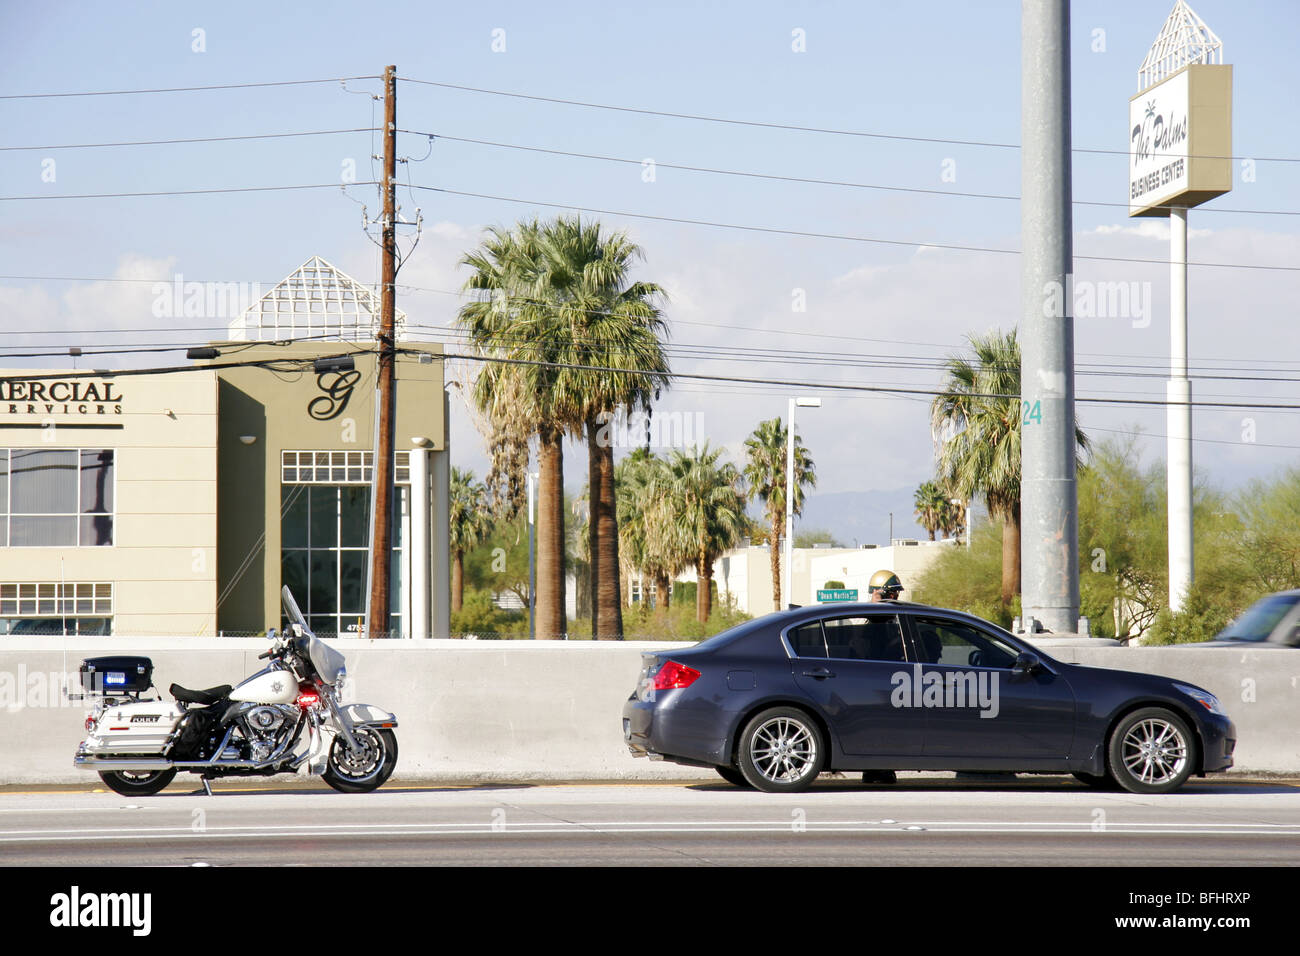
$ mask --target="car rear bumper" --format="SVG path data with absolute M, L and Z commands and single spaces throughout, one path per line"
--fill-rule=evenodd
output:
M 709 725 L 713 722 L 689 712 L 680 712 L 673 707 L 674 693 L 660 691 L 656 701 L 643 701 L 633 697 L 625 703 L 622 718 L 624 739 L 630 753 L 635 757 L 649 756 L 689 764 L 717 765 L 725 763 L 726 735 L 718 736 Z

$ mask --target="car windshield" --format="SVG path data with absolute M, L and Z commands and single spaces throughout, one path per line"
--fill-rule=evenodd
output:
M 1268 639 L 1284 616 L 1300 601 L 1300 594 L 1274 595 L 1261 600 L 1252 606 L 1216 637 L 1221 640 L 1264 641 Z

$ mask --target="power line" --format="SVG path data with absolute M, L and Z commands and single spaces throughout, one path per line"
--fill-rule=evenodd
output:
M 148 146 L 240 141 L 334 135 L 354 133 L 373 132 L 372 128 L 346 129 L 239 135 L 173 139 L 46 145 L 0 146 L 0 151 L 35 151 Z
M 0 196 L 1 201 L 91 199 L 155 197 L 285 191 L 317 189 L 345 189 L 352 186 L 376 185 L 369 181 L 344 183 L 307 184 L 272 186 L 232 187 L 183 190 L 88 194 L 35 195 L 19 196 Z
M 964 357 L 954 354 L 952 344 L 877 337 L 814 332 L 802 329 L 773 328 L 672 319 L 669 324 L 714 328 L 740 332 L 908 346 L 949 350 L 947 356 L 901 356 L 905 358 L 938 362 L 942 368 L 953 358 Z M 207 331 L 227 331 L 227 326 L 153 327 L 114 329 L 46 329 L 38 333 L 21 329 L 0 330 L 0 335 L 98 335 L 122 333 L 189 333 Z M 56 275 L 0 275 L 0 280 L 25 281 L 71 281 L 164 284 L 172 287 L 177 278 L 117 277 Z M 1149 377 L 1167 377 L 1167 369 L 1164 364 L 1119 365 L 1107 362 L 1103 367 L 1114 372 L 1091 371 L 1086 374 L 1109 374 L 1142 376 L 1143 370 L 1153 370 Z M 1261 358 L 1197 358 L 1196 363 L 1247 363 L 1257 372 L 1294 373 L 1300 369 L 1260 367 Z M 1212 368 L 1208 371 L 1195 373 L 1192 377 L 1252 381 L 1294 381 L 1290 378 L 1273 379 L 1258 375 L 1244 376 L 1219 376 L 1211 373 L 1232 370 Z M 407 293 L 425 293 L 464 298 L 468 292 L 398 284 L 397 289 Z M 408 322 L 405 328 L 457 335 L 463 334 L 454 326 L 421 324 Z M 1080 352 L 1079 356 L 1106 358 L 1151 358 L 1146 354 Z M 185 284 L 236 285 L 244 281 L 186 279 Z M 1300 361 L 1274 358 L 1267 360 L 1274 365 L 1289 363 L 1300 367 Z M 252 283 L 261 286 L 278 286 L 278 280 Z M 546 305 L 550 303 L 539 299 L 524 299 L 528 303 Z M 580 310 L 585 313 L 602 314 L 599 310 Z M 785 348 L 778 350 L 783 354 L 797 354 Z M 1095 363 L 1077 363 L 1082 367 Z
M 746 120 L 697 114 L 630 107 L 482 88 L 399 76 L 402 81 L 428 86 L 465 92 L 642 115 L 647 115 L 748 127 L 887 140 L 1019 150 L 1020 144 L 871 132 Z M 1151 156 L 1167 156 L 1179 158 L 1236 159 L 1252 158 L 1257 162 L 1300 162 L 1300 157 L 1181 156 L 1173 153 L 1152 153 Z M 1127 150 L 1074 147 L 1072 152 L 1129 156 Z
M 1019 195 L 979 193 L 887 185 L 763 173 L 748 171 L 670 163 L 654 160 L 655 167 L 685 171 L 783 182 L 954 197 L 1019 202 Z M 643 160 L 492 141 L 412 130 L 398 130 L 402 133 L 425 136 L 434 139 L 513 150 L 639 166 L 643 165 Z M 1233 209 L 1202 207 L 1200 211 L 1222 213 L 1300 216 L 1300 211 Z M 1079 200 L 1073 200 L 1074 205 L 1122 208 L 1129 209 L 1129 203 Z
M 458 196 L 596 214 L 761 233 L 907 247 L 1011 255 L 1020 255 L 1020 250 L 1003 248 L 822 233 L 810 231 L 667 216 L 512 197 L 450 189 L 442 187 L 416 185 L 411 188 Z M 1186 265 L 1191 266 L 1289 272 L 1300 272 L 1300 266 L 1287 266 L 1250 263 L 1225 263 L 1198 261 L 1189 261 Z M 1168 267 L 1168 260 L 1110 256 L 1088 256 L 1075 254 L 1074 260 L 1143 263 Z
M 1191 441 L 1199 443 L 1207 443 L 1240 446 L 1250 446 L 1268 448 L 1296 450 L 1300 449 L 1300 445 L 1279 444 L 1226 440 L 1222 439 L 1200 438 L 1192 436 Z M 1092 432 L 1097 431 L 1118 434 L 1133 437 L 1143 437 L 1159 439 L 1167 439 L 1168 435 L 1093 426 L 1088 426 L 1087 431 Z
M 949 393 L 947 389 L 929 389 L 871 385 L 863 383 L 837 383 L 833 382 L 710 375 L 699 373 L 668 373 L 668 378 L 673 379 L 734 383 L 761 384 L 773 386 L 840 391 L 860 391 L 891 394 L 937 396 Z M 1155 399 L 1076 397 L 1076 403 L 1131 405 L 1162 407 L 1184 407 L 1235 408 L 1262 410 L 1300 410 L 1300 404 L 1212 402 L 1196 401 L 1184 402 Z M 444 352 L 441 358 L 572 370 L 606 372 L 621 374 L 660 375 L 650 370 L 620 368 L 573 363 Z M 1020 399 L 1020 395 L 993 393 L 964 393 L 964 397 L 1003 400 Z M 409 355 L 411 350 L 398 350 Z
M 125 90 L 37 93 L 0 95 L 0 100 L 37 99 L 170 93 L 295 86 L 343 82 L 358 80 L 382 79 L 376 75 L 326 78 L 321 79 L 249 83 Z

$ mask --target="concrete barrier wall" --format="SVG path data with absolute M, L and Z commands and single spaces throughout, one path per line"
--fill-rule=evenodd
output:
M 400 756 L 395 779 L 521 780 L 711 778 L 711 772 L 631 758 L 621 739 L 621 709 L 637 679 L 641 652 L 683 644 L 429 641 L 416 643 L 343 640 L 331 643 L 348 656 L 349 698 L 381 706 L 397 714 Z M 164 690 L 173 682 L 197 688 L 237 682 L 261 668 L 256 656 L 268 647 L 265 639 L 69 639 L 65 650 L 55 638 L 0 638 L 0 784 L 90 781 L 93 775 L 70 766 L 76 745 L 84 737 L 84 704 L 59 705 L 59 686 L 66 671 L 75 687 L 78 664 L 86 656 L 142 654 L 153 658 L 155 683 Z M 1236 769 L 1300 773 L 1300 651 L 1193 648 L 1056 647 L 1044 650 L 1060 660 L 1169 675 L 1206 688 L 1219 697 L 1239 729 Z

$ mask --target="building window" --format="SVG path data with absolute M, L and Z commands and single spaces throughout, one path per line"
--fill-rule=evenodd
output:
M 0 583 L 0 634 L 26 635 L 75 635 L 82 634 L 107 635 L 112 633 L 113 599 L 113 585 L 109 583 L 75 582 L 23 582 L 19 583 Z
M 312 484 L 371 483 L 373 474 L 373 453 L 369 451 L 282 451 L 282 482 L 288 484 Z M 409 469 L 410 452 L 398 450 L 395 454 L 395 484 L 410 484 Z
M 281 514 L 282 583 L 290 588 L 314 631 L 320 634 L 355 633 L 363 629 L 370 571 L 367 562 L 370 539 L 370 484 L 374 458 L 370 452 L 310 451 L 283 451 Z M 392 505 L 393 550 L 390 562 L 390 632 L 400 632 L 403 583 L 404 519 L 409 505 L 409 465 L 409 453 L 398 453 L 396 493 Z
M 0 531 L 0 547 L 77 547 L 109 546 L 113 545 L 115 454 L 112 449 L 0 449 Z

